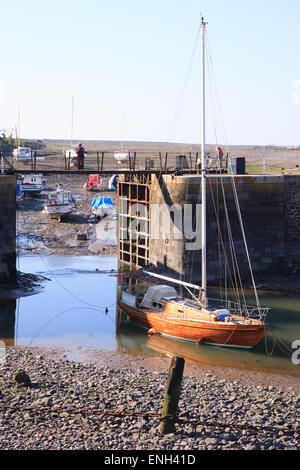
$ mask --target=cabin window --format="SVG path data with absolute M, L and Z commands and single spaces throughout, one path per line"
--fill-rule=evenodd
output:
M 178 314 L 184 314 L 184 310 L 179 309 L 178 312 Z
M 163 308 L 163 305 L 157 302 L 154 302 L 152 303 L 153 307 L 161 309 Z

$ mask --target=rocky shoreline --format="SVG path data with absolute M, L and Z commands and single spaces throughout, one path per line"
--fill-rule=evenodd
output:
M 176 433 L 163 436 L 158 433 L 159 420 L 148 413 L 160 413 L 167 380 L 170 358 L 146 358 L 107 352 L 63 350 L 44 348 L 12 347 L 6 349 L 6 361 L 0 368 L 0 450 L 64 450 L 90 449 L 105 450 L 213 450 L 217 449 L 246 450 L 261 450 L 300 449 L 299 377 L 274 376 L 250 371 L 243 372 L 186 364 L 179 409 L 179 417 L 188 421 L 176 425 Z M 30 376 L 31 387 L 19 386 L 14 379 L 17 370 L 26 370 Z M 200 419 L 204 422 L 223 422 L 225 426 L 192 425 L 190 419 Z M 109 412 L 117 412 L 118 416 L 102 415 L 105 410 Z M 261 430 L 273 427 L 276 431 Z M 241 429 L 234 428 L 237 423 Z M 144 416 L 135 416 L 140 412 Z

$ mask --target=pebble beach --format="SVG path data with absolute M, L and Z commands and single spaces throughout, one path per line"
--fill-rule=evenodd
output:
M 159 435 L 159 420 L 156 415 L 161 412 L 170 363 L 170 358 L 153 358 L 148 361 L 143 358 L 115 353 L 88 351 L 83 357 L 81 352 L 61 351 L 43 348 L 11 347 L 6 349 L 6 362 L 0 366 L 0 450 L 220 450 L 299 450 L 300 422 L 299 406 L 300 402 L 299 385 L 300 379 L 296 377 L 275 376 L 249 371 L 242 372 L 220 369 L 208 369 L 200 365 L 186 364 L 179 405 L 178 416 L 182 421 L 176 424 L 175 434 Z M 31 386 L 16 384 L 15 377 L 19 370 L 26 371 L 30 378 Z

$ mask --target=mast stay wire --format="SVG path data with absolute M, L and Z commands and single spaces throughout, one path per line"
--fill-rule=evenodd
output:
M 250 271 L 251 278 L 255 296 L 257 305 L 259 312 L 261 312 L 261 307 L 259 298 L 254 277 L 252 266 L 249 253 L 248 245 L 245 232 L 241 211 L 235 182 L 232 169 L 232 165 L 230 163 L 230 177 L 233 189 L 234 197 L 241 229 L 243 240 L 245 247 L 247 259 Z M 225 143 L 228 154 L 229 150 L 229 147 L 225 129 L 223 114 L 221 108 L 219 100 L 217 91 L 217 87 L 215 75 L 213 72 L 213 62 L 212 57 L 209 46 L 209 42 L 207 38 L 207 51 L 211 66 L 216 97 L 216 103 L 219 111 L 220 119 L 224 135 Z M 221 179 L 223 179 L 222 176 L 221 174 Z
M 232 166 L 230 166 L 230 174 L 237 208 L 244 242 L 247 254 L 248 262 L 251 274 L 253 286 L 259 311 L 261 307 L 257 292 L 256 284 L 254 279 L 253 272 L 248 249 L 244 228 L 237 192 L 232 170 Z M 265 350 L 268 356 L 272 356 L 276 347 L 277 346 L 282 353 L 289 358 L 291 357 L 292 350 L 282 339 L 272 333 L 270 326 L 269 325 L 268 332 L 273 340 L 273 343 L 271 349 L 268 348 L 267 341 L 267 335 L 265 335 Z M 211 75 L 212 74 L 215 85 L 214 87 L 216 91 L 216 107 L 219 108 L 220 120 L 222 125 L 227 153 L 229 152 L 229 147 L 225 129 L 224 121 L 221 107 L 218 101 L 217 89 L 215 75 L 210 69 L 213 68 L 213 63 L 210 51 L 208 50 L 207 57 L 209 57 L 211 63 L 211 67 L 208 59 L 207 59 L 208 65 L 208 70 L 211 83 L 212 81 Z M 225 193 L 222 173 L 220 172 L 222 190 L 225 207 L 226 218 L 229 223 L 227 223 L 228 233 L 230 243 L 234 249 L 234 244 L 230 224 L 227 206 L 225 197 Z M 219 145 L 217 133 L 216 118 L 213 111 L 213 125 L 215 132 L 215 139 L 216 145 Z M 238 273 L 243 297 L 246 306 L 245 297 L 240 277 L 240 273 L 238 269 Z M 235 261 L 238 268 L 235 250 L 234 251 Z M 209 49 L 209 43 L 208 38 L 206 44 Z M 210 101 L 215 104 L 212 96 Z M 209 90 L 212 92 L 212 85 Z M 225 274 L 227 271 L 225 268 Z
M 54 315 L 54 316 L 47 320 L 31 338 L 28 346 L 32 346 L 32 345 L 34 341 L 45 328 L 56 319 L 61 316 L 67 313 L 72 312 L 76 310 L 80 310 L 83 308 L 81 307 L 71 307 Z M 105 313 L 103 312 L 102 312 L 97 308 L 86 307 L 87 310 L 95 311 L 99 313 Z M 114 319 L 109 315 L 105 315 L 112 321 L 110 322 L 114 323 Z
M 239 298 L 239 292 L 238 285 L 239 283 L 244 304 L 246 306 L 246 302 L 239 269 L 233 240 L 231 226 L 227 206 L 225 195 L 223 180 L 221 175 L 221 185 L 224 205 L 225 213 L 225 218 L 228 234 L 229 243 L 232 262 L 233 271 L 235 282 L 236 287 L 236 294 Z M 211 117 L 214 130 L 215 138 L 215 144 L 216 146 L 220 145 L 217 129 L 218 129 L 217 120 L 217 102 L 215 103 L 213 92 L 213 71 L 211 65 L 211 56 L 208 49 L 207 51 L 207 67 L 210 87 L 209 88 L 210 92 L 211 106 Z M 216 215 L 219 219 L 219 206 L 216 210 Z M 214 200 L 214 196 L 211 187 L 211 196 Z M 220 221 L 217 222 L 220 224 Z M 229 265 L 226 267 L 229 268 Z
M 167 141 L 168 147 L 173 142 L 175 142 L 178 131 L 180 125 L 185 99 L 186 92 L 190 80 L 191 72 L 193 67 L 194 61 L 196 54 L 200 36 L 201 29 L 199 25 L 193 47 L 191 56 L 186 73 L 184 79 L 183 84 L 174 117 L 169 134 Z M 188 258 L 188 265 L 193 266 L 195 253 L 193 252 L 196 250 L 192 250 L 193 254 L 189 253 Z M 188 193 L 189 187 L 189 183 L 186 186 L 186 199 Z M 192 277 L 192 270 L 191 268 L 190 276 Z M 190 262 L 192 258 L 192 265 Z
M 192 53 L 190 60 L 184 80 L 182 88 L 175 113 L 174 119 L 170 131 L 169 136 L 167 140 L 168 144 L 175 141 L 182 116 L 182 112 L 184 105 L 186 91 L 188 86 L 193 65 L 199 41 L 201 29 L 199 26 L 193 48 Z

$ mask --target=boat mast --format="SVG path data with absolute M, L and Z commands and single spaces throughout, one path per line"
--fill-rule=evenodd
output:
M 21 110 L 19 105 L 18 110 L 18 128 L 17 145 L 17 150 L 20 147 L 21 143 Z
M 72 103 L 71 120 L 71 148 L 73 148 L 73 137 L 74 121 L 74 96 L 72 96 Z
M 202 206 L 201 226 L 202 230 L 202 300 L 202 304 L 203 308 L 207 307 L 207 271 L 206 234 L 206 179 L 207 175 L 206 156 L 206 145 L 205 110 L 205 44 L 206 24 L 203 17 L 202 19 L 201 26 L 201 67 L 202 71 L 201 73 L 202 79 L 201 102 L 202 126 L 202 131 L 201 168 Z

